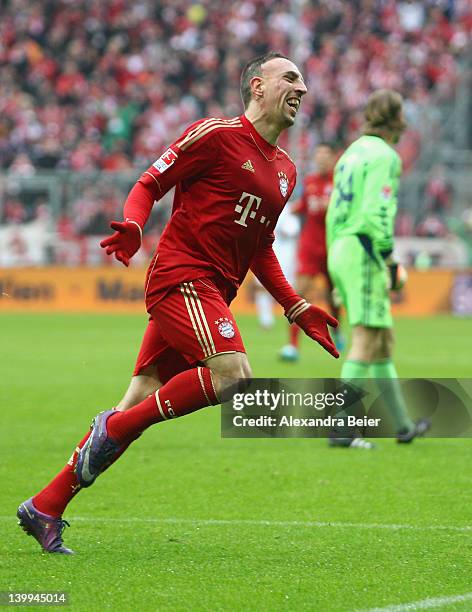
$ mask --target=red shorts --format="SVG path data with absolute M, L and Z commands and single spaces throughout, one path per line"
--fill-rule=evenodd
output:
M 327 266 L 327 255 L 315 254 L 305 250 L 299 250 L 297 258 L 297 275 L 316 276 L 321 274 L 329 278 Z
M 241 335 L 230 310 L 220 291 L 210 278 L 203 278 L 192 281 L 184 282 L 168 291 L 163 298 L 153 303 L 150 309 L 150 317 L 138 356 L 133 375 L 139 374 L 142 369 L 150 365 L 155 365 L 160 381 L 164 383 L 177 374 L 216 354 L 231 352 L 246 352 Z

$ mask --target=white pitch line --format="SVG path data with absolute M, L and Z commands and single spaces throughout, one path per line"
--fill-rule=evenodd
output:
M 70 521 L 97 522 L 134 523 L 180 524 L 216 526 L 221 525 L 241 525 L 309 528 L 331 528 L 372 530 L 376 529 L 396 531 L 404 530 L 425 531 L 443 531 L 472 532 L 472 526 L 438 525 L 427 525 L 423 526 L 403 524 L 382 524 L 372 523 L 305 521 L 284 521 L 257 519 L 206 519 L 167 517 L 114 517 L 70 516 Z M 0 521 L 13 520 L 13 516 L 0 516 Z
M 372 529 L 429 531 L 445 531 L 468 532 L 472 531 L 472 526 L 438 525 L 429 525 L 423 526 L 403 524 L 388 524 L 341 522 L 302 521 L 283 521 L 252 519 L 202 519 L 169 517 L 165 518 L 153 517 L 108 517 L 88 517 L 76 516 L 69 519 L 73 521 L 86 522 L 142 523 L 203 525 L 213 526 L 222 525 L 246 525 L 261 526 L 321 528 L 362 529 L 368 530 Z M 417 610 L 435 608 L 465 602 L 472 601 L 472 592 L 454 596 L 430 598 L 414 602 L 378 608 L 372 608 L 360 612 L 407 612 L 411 610 Z M 0 521 L 12 521 L 14 516 L 0 515 Z
M 378 608 L 372 608 L 364 612 L 406 612 L 412 610 L 416 610 L 436 608 L 470 601 L 472 600 L 472 592 L 460 595 L 430 598 L 414 602 Z

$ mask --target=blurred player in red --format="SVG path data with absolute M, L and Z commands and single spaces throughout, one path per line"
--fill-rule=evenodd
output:
M 79 443 L 66 466 L 41 492 L 19 505 L 17 516 L 23 529 L 35 537 L 45 551 L 68 554 L 73 551 L 63 546 L 62 532 L 66 524 L 61 518 L 66 506 L 80 488 L 87 487 L 124 452 L 130 443 L 152 424 L 185 415 L 210 405 L 217 405 L 241 379 L 250 379 L 251 371 L 241 336 L 229 306 L 250 267 L 262 284 L 282 306 L 289 321 L 294 322 L 335 357 L 339 356 L 328 331 L 328 325 L 337 326 L 336 320 L 298 295 L 285 279 L 272 247 L 276 222 L 295 186 L 296 170 L 290 158 L 277 144 L 280 133 L 294 123 L 306 87 L 297 66 L 280 54 L 270 53 L 250 61 L 241 74 L 241 93 L 245 108 L 244 115 L 227 120 L 212 118 L 199 121 L 192 125 L 142 175 L 129 194 L 124 206 L 124 221 L 111 223 L 114 234 L 100 244 L 126 266 L 141 246 L 143 228 L 155 202 L 175 185 L 173 211 L 148 270 L 145 286 L 145 300 L 149 319 L 131 382 L 124 397 L 115 409 L 102 412 L 94 419 L 91 430 Z
M 333 286 L 327 270 L 327 254 L 325 228 L 325 216 L 333 186 L 333 171 L 336 159 L 335 149 L 329 143 L 321 143 L 316 147 L 314 158 L 316 172 L 306 176 L 304 183 L 302 197 L 292 206 L 291 211 L 304 217 L 304 221 L 299 238 L 297 256 L 297 270 L 295 284 L 298 293 L 303 297 L 307 298 L 314 279 L 321 276 L 325 284 L 326 290 L 325 298 L 329 306 L 331 314 L 338 319 L 339 311 L 332 294 Z M 292 324 L 289 328 L 289 343 L 281 349 L 279 354 L 281 359 L 288 361 L 296 361 L 299 357 L 299 337 L 300 327 Z M 342 350 L 345 341 L 337 328 L 334 333 L 337 349 Z

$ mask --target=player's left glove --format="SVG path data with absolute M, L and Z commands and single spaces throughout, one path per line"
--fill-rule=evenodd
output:
M 322 309 L 310 304 L 303 299 L 291 307 L 285 314 L 290 323 L 294 323 L 298 324 L 305 334 L 317 342 L 328 352 L 336 358 L 339 358 L 339 354 L 331 337 L 329 332 L 328 325 L 335 328 L 339 325 L 337 319 L 333 317 Z
M 127 220 L 123 222 L 112 221 L 110 224 L 111 229 L 115 230 L 114 234 L 100 242 L 100 246 L 106 249 L 106 253 L 110 255 L 114 253 L 116 259 L 121 262 L 126 266 L 129 266 L 129 261 L 140 248 L 142 239 L 142 230 L 138 223 L 134 221 Z
M 400 263 L 393 263 L 388 264 L 388 286 L 389 290 L 394 291 L 398 291 L 402 289 L 407 281 L 408 277 L 407 271 Z

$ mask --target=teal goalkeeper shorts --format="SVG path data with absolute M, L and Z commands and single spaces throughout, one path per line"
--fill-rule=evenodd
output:
M 329 249 L 328 256 L 328 269 L 333 283 L 338 292 L 347 312 L 348 321 L 351 326 L 361 325 L 366 327 L 389 328 L 393 325 L 388 285 L 387 269 L 383 261 L 376 261 L 365 249 L 356 235 L 341 237 L 335 240 Z

